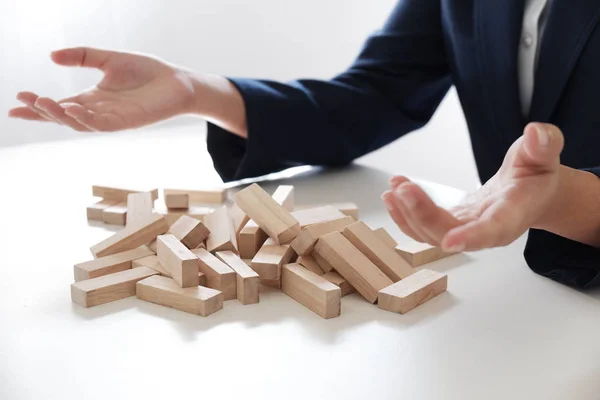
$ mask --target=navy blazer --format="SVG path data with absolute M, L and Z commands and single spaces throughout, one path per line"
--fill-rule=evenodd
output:
M 509 147 L 522 133 L 527 121 L 549 122 L 559 126 L 565 134 L 566 143 L 561 163 L 574 168 L 587 169 L 599 176 L 600 110 L 596 102 L 600 87 L 600 2 L 596 0 L 553 0 L 549 5 L 547 24 L 542 38 L 531 109 L 529 118 L 522 118 L 518 89 L 517 58 L 525 0 L 400 0 L 383 28 L 368 39 L 358 58 L 348 70 L 328 81 L 302 80 L 285 83 L 264 80 L 230 79 L 243 95 L 247 111 L 248 139 L 243 140 L 209 123 L 207 142 L 216 169 L 225 181 L 261 175 L 301 164 L 339 166 L 389 143 L 427 123 L 450 87 L 455 84 L 466 118 L 480 178 L 484 183 L 498 170 Z M 532 270 L 560 282 L 582 288 L 600 284 L 600 250 L 543 231 L 531 230 L 524 256 Z

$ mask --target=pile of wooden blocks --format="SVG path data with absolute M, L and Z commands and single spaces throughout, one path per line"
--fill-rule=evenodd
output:
M 271 196 L 255 183 L 235 193 L 233 205 L 226 205 L 227 195 L 225 190 L 196 191 L 164 189 L 165 211 L 154 210 L 154 202 L 158 197 L 158 189 L 140 191 L 94 186 L 93 194 L 103 199 L 88 208 L 88 219 L 126 225 L 123 229 L 91 248 L 94 259 L 74 266 L 75 283 L 71 285 L 72 301 L 87 308 L 132 296 L 143 300 L 205 317 L 221 309 L 224 301 L 236 299 L 243 304 L 259 303 L 260 285 L 276 288 L 322 317 L 329 318 L 340 316 L 342 297 L 354 292 L 385 310 L 404 313 L 445 291 L 447 287 L 447 276 L 430 270 L 414 268 L 450 255 L 437 248 L 415 242 L 400 245 L 382 228 L 372 229 L 358 219 L 358 209 L 352 202 L 313 207 L 296 207 L 294 203 L 294 187 L 282 185 Z M 220 204 L 213 207 L 197 206 L 198 202 Z

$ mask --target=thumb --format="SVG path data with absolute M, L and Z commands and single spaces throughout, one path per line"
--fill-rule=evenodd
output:
M 525 128 L 523 138 L 515 159 L 516 166 L 531 167 L 535 167 L 547 170 L 555 170 L 560 164 L 560 155 L 564 146 L 564 137 L 559 128 L 552 124 L 540 123 L 529 123 Z
M 57 65 L 94 68 L 102 70 L 111 57 L 115 52 L 87 47 L 78 47 L 76 48 L 70 48 L 58 50 L 51 53 L 51 58 Z

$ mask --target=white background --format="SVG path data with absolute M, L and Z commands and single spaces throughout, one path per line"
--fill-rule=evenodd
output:
M 15 94 L 20 90 L 31 90 L 45 96 L 62 97 L 73 94 L 95 83 L 100 75 L 95 71 L 77 71 L 53 65 L 48 56 L 50 51 L 67 46 L 85 45 L 147 52 L 193 69 L 231 76 L 286 80 L 303 77 L 327 79 L 344 70 L 354 60 L 368 34 L 381 27 L 396 0 L 309 0 L 297 1 L 263 0 L 130 1 L 100 0 L 77 1 L 73 0 L 0 0 L 0 147 L 47 140 L 70 139 L 83 135 L 55 125 L 17 121 L 6 118 L 7 110 L 16 105 Z M 389 169 L 470 190 L 478 184 L 465 122 L 453 89 L 429 125 L 418 133 L 407 136 L 396 146 L 391 146 L 369 157 Z M 178 118 L 168 124 L 196 124 L 199 134 L 204 133 L 204 124 L 196 118 Z

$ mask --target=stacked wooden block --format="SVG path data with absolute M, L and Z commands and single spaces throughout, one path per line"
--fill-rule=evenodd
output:
M 205 317 L 221 309 L 224 301 L 237 299 L 242 305 L 259 303 L 260 285 L 276 288 L 325 319 L 341 315 L 341 297 L 355 292 L 383 309 L 404 313 L 446 290 L 447 276 L 430 270 L 417 270 L 413 268 L 448 255 L 433 247 L 419 244 L 400 245 L 382 228 L 374 230 L 358 219 L 358 208 L 351 203 L 310 207 L 295 207 L 293 186 L 279 186 L 271 197 L 259 186 L 254 184 L 238 192 L 232 205 L 221 205 L 202 215 L 191 215 L 186 212 L 162 214 L 155 212 L 152 206 L 158 191 L 135 191 L 94 186 L 93 194 L 104 199 L 88 209 L 88 218 L 95 219 L 110 207 L 109 202 L 127 200 L 125 228 L 90 249 L 96 259 L 75 265 L 75 282 L 71 287 L 72 300 L 86 308 L 131 296 L 143 300 Z M 197 202 L 225 203 L 226 191 L 193 191 L 165 189 L 163 198 L 169 210 L 188 210 L 192 199 Z

